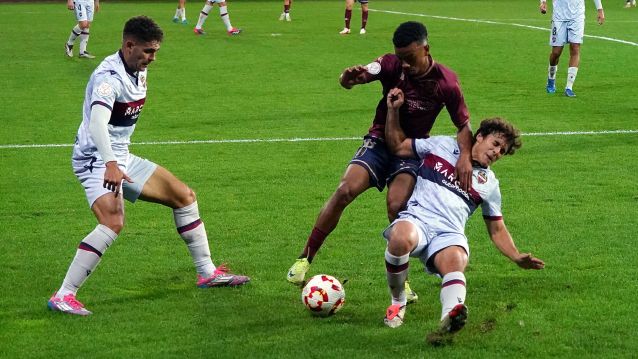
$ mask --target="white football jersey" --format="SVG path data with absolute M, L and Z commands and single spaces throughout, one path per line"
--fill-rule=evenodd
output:
M 472 188 L 469 193 L 462 190 L 454 176 L 455 166 L 460 154 L 460 150 L 457 142 L 454 138 L 445 136 L 436 136 L 426 139 L 413 139 L 413 149 L 422 161 L 413 193 L 408 202 L 406 211 L 416 217 L 438 233 L 447 233 L 451 232 L 463 234 L 466 223 L 470 215 L 481 205 L 483 216 L 495 220 L 502 218 L 501 207 L 501 197 L 498 180 L 489 168 L 474 167 L 473 171 Z
M 111 116 L 108 125 L 108 130 L 113 152 L 117 159 L 118 163 L 125 163 L 129 153 L 130 139 L 145 102 L 147 87 L 146 83 L 147 77 L 147 70 L 135 72 L 126 66 L 122 54 L 118 52 L 104 59 L 92 74 L 86 89 L 83 110 L 83 120 L 79 128 L 76 139 L 73 156 L 76 159 L 95 157 L 101 159 L 89 131 L 90 115 L 92 106 L 103 106 L 111 110 Z
M 585 0 L 553 0 L 553 10 L 552 21 L 561 21 L 584 20 L 585 18 Z M 594 0 L 594 5 L 598 8 L 600 1 Z

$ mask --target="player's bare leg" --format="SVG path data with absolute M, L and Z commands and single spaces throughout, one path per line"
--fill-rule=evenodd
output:
M 558 68 L 558 64 L 563 48 L 562 46 L 554 46 L 551 51 L 549 57 L 548 78 L 546 88 L 547 93 L 555 93 L 555 83 L 556 75 Z
M 316 221 L 313 229 L 299 258 L 288 271 L 287 280 L 294 284 L 302 284 L 311 262 L 327 237 L 336 227 L 345 208 L 359 195 L 370 188 L 370 178 L 366 169 L 358 165 L 350 164 L 347 168 L 336 190 L 324 205 Z
M 400 173 L 388 184 L 388 188 L 386 201 L 387 207 L 387 215 L 390 222 L 397 218 L 399 212 L 405 209 L 407 202 L 411 195 L 416 182 L 415 178 L 411 175 L 407 173 Z M 414 303 L 418 301 L 418 295 L 411 287 L 406 278 L 405 286 L 405 290 L 407 298 L 407 303 Z
M 570 56 L 568 72 L 567 80 L 565 90 L 565 95 L 569 97 L 576 97 L 572 89 L 577 75 L 580 58 L 580 44 L 574 43 L 570 43 Z
M 384 319 L 384 323 L 391 328 L 395 328 L 403 324 L 407 299 L 405 284 L 408 276 L 409 268 L 409 254 L 417 246 L 419 239 L 418 231 L 415 225 L 406 221 L 399 221 L 393 225 L 390 231 L 388 245 L 385 252 L 385 258 L 387 282 L 391 295 L 391 304 L 386 311 L 386 315 Z
M 195 194 L 188 186 L 163 167 L 159 166 L 145 184 L 140 195 L 141 200 L 158 203 L 173 209 L 173 214 L 177 230 L 187 246 L 193 260 L 198 276 L 197 286 L 201 287 L 226 286 L 235 286 L 244 284 L 249 281 L 248 277 L 229 273 L 225 266 L 216 267 L 212 261 L 205 227 L 200 217 Z

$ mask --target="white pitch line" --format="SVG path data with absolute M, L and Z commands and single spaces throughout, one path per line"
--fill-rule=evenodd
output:
M 511 23 L 489 20 L 473 19 L 441 16 L 437 15 L 431 15 L 415 13 L 409 13 L 386 10 L 369 9 L 369 11 L 392 14 L 412 16 L 433 18 L 437 19 L 458 21 L 480 23 L 496 25 L 501 25 L 512 26 L 544 31 L 551 31 L 548 28 L 516 23 Z M 625 44 L 633 46 L 638 46 L 638 43 L 619 39 L 601 36 L 589 35 L 585 34 L 584 37 L 592 38 Z
M 363 137 L 328 137 L 324 138 L 290 138 L 256 139 L 202 140 L 178 141 L 179 140 L 167 141 L 158 141 L 136 142 L 130 145 L 186 145 L 201 144 L 221 144 L 244 143 L 273 143 L 296 142 L 311 142 L 346 141 L 361 140 Z M 638 134 L 638 130 L 603 130 L 599 131 L 571 131 L 549 132 L 538 132 L 522 133 L 523 136 L 535 136 L 539 137 L 550 136 L 567 136 L 590 135 L 630 134 Z M 72 147 L 72 144 L 8 144 L 4 145 L 0 145 L 0 149 L 38 148 Z

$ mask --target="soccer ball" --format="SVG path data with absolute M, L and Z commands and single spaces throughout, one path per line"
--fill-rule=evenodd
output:
M 341 309 L 345 302 L 345 292 L 342 285 L 337 279 L 332 276 L 324 274 L 320 274 L 312 277 L 307 283 L 303 289 L 301 297 L 303 305 L 313 314 L 323 317 L 332 315 Z

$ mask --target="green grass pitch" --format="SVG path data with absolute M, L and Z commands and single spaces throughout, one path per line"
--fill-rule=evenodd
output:
M 62 47 L 75 20 L 63 2 L 0 3 L 0 163 L 3 172 L 0 181 L 0 358 L 173 358 L 340 358 L 344 357 L 451 358 L 632 358 L 638 351 L 636 285 L 638 209 L 638 137 L 636 87 L 638 68 L 638 9 L 623 9 L 624 1 L 605 1 L 607 24 L 597 26 L 592 2 L 587 0 L 586 36 L 573 98 L 545 94 L 550 16 L 539 14 L 537 1 L 372 0 L 367 36 L 359 36 L 360 6 L 353 11 L 353 34 L 342 38 L 343 1 L 294 0 L 291 23 L 276 21 L 282 9 L 282 1 L 230 0 L 228 9 L 233 25 L 245 31 L 238 37 L 227 36 L 214 8 L 206 24 L 207 37 L 196 37 L 191 31 L 204 1 L 187 1 L 188 27 L 170 22 L 177 2 L 104 2 L 92 26 L 89 50 L 98 57 L 90 61 L 65 58 Z M 438 279 L 423 274 L 419 261 L 411 262 L 411 283 L 421 300 L 408 308 L 405 325 L 393 331 L 381 323 L 390 298 L 386 287 L 381 232 L 387 224 L 384 195 L 370 189 L 351 205 L 313 263 L 311 274 L 327 273 L 348 280 L 343 311 L 328 319 L 313 318 L 300 303 L 300 290 L 286 283 L 285 274 L 304 244 L 320 208 L 333 190 L 370 123 L 382 88 L 376 83 L 347 91 L 338 86 L 337 77 L 345 67 L 369 62 L 392 49 L 391 36 L 398 23 L 409 20 L 421 20 L 428 26 L 433 57 L 458 72 L 475 129 L 481 118 L 498 115 L 510 119 L 524 131 L 523 149 L 493 166 L 503 189 L 505 219 L 520 250 L 529 251 L 546 261 L 545 271 L 521 271 L 492 247 L 479 214 L 469 221 L 467 232 L 473 254 L 467 271 L 469 322 L 451 345 L 437 349 L 424 343 L 425 334 L 437 326 L 440 311 Z M 46 300 L 61 282 L 79 242 L 96 224 L 70 166 L 71 145 L 80 122 L 85 85 L 98 62 L 118 49 L 124 20 L 139 13 L 154 17 L 166 34 L 156 62 L 149 67 L 149 94 L 133 140 L 132 151 L 166 167 L 196 190 L 215 263 L 227 262 L 232 270 L 252 276 L 252 283 L 240 289 L 197 290 L 190 256 L 174 228 L 170 210 L 146 203 L 126 204 L 127 226 L 77 296 L 95 314 L 84 319 L 47 311 Z M 453 134 L 447 113 L 443 110 L 432 134 Z M 565 83 L 568 51 L 559 64 L 557 88 Z M 283 141 L 228 142 L 254 139 Z

